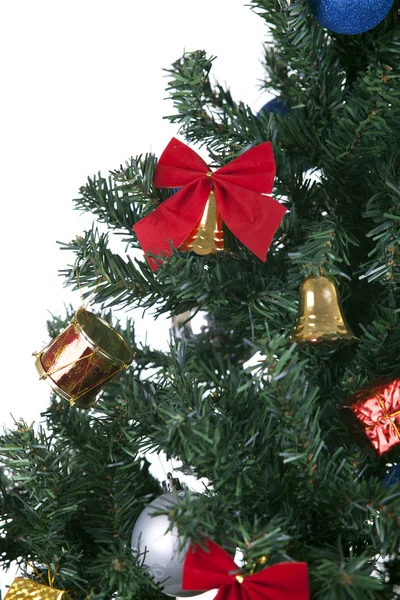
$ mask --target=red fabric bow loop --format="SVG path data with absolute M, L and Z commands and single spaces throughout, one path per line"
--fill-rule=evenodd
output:
M 199 546 L 190 548 L 186 556 L 184 564 L 182 590 L 188 590 L 207 591 L 213 589 L 220 588 L 214 600 L 310 600 L 307 564 L 298 562 L 279 563 L 263 570 L 253 575 L 245 576 L 241 584 L 236 578 L 240 570 L 229 555 L 213 541 L 207 541 L 207 551 Z
M 236 237 L 264 262 L 273 237 L 286 211 L 280 203 L 265 194 L 271 194 L 275 175 L 275 162 L 271 144 L 266 142 L 253 147 L 226 165 L 211 173 L 209 168 L 200 156 L 185 144 L 173 138 L 167 146 L 159 159 L 154 176 L 154 186 L 162 188 L 182 188 L 134 226 L 135 232 L 153 270 L 157 269 L 165 258 L 172 254 L 171 246 L 179 248 L 200 220 L 211 191 L 214 187 L 216 200 L 223 221 Z M 151 253 L 161 258 L 155 260 L 147 254 Z

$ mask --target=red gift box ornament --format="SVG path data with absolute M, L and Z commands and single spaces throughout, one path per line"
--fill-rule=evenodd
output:
M 264 262 L 274 235 L 286 211 L 285 207 L 269 196 L 272 191 L 275 174 L 275 162 L 271 144 L 267 141 L 248 150 L 224 166 L 212 172 L 200 156 L 185 144 L 173 137 L 159 159 L 154 176 L 154 186 L 162 188 L 182 188 L 134 226 L 134 230 L 153 270 L 157 269 L 172 252 L 171 247 L 197 251 L 193 244 L 193 231 L 197 232 L 200 227 L 207 228 L 206 219 L 213 219 L 215 224 L 213 232 L 213 243 L 206 252 L 200 248 L 200 254 L 221 249 L 222 221 L 236 237 L 259 258 Z
M 366 437 L 379 456 L 384 454 L 400 443 L 400 379 L 393 379 L 375 383 L 360 390 L 355 394 L 349 397 L 342 411 L 343 420 L 348 424 L 356 439 L 362 443 Z
M 227 552 L 212 541 L 206 542 L 207 551 L 198 545 L 191 548 L 185 558 L 182 589 L 204 591 L 220 588 L 214 600 L 310 600 L 307 563 L 301 562 L 289 562 L 279 563 L 252 575 L 243 574 Z

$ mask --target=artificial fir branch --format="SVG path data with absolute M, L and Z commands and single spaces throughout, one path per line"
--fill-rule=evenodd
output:
M 139 558 L 131 555 L 130 536 L 134 522 L 145 505 L 161 491 L 142 455 L 153 450 L 182 461 L 182 468 L 208 481 L 196 499 L 189 491 L 167 516 L 179 528 L 182 543 L 207 537 L 243 551 L 248 567 L 264 555 L 271 564 L 283 560 L 308 560 L 313 599 L 393 600 L 400 577 L 400 494 L 398 485 L 384 485 L 388 463 L 359 449 L 338 414 L 347 397 L 377 377 L 397 377 L 400 337 L 398 297 L 399 151 L 399 20 L 395 9 L 376 29 L 356 37 L 328 33 L 315 21 L 303 1 L 253 0 L 251 6 L 270 27 L 271 38 L 266 43 L 264 88 L 282 97 L 289 109 L 286 114 L 257 113 L 210 78 L 213 59 L 203 51 L 188 52 L 168 69 L 170 94 L 176 112 L 168 118 L 188 141 L 206 147 L 214 167 L 223 165 L 250 146 L 267 140 L 272 142 L 277 165 L 274 195 L 288 210 L 264 264 L 227 234 L 229 251 L 220 256 L 194 257 L 176 250 L 155 275 L 137 254 L 138 244 L 131 227 L 175 191 L 154 189 L 153 180 L 158 158 L 151 154 L 133 157 L 107 177 L 93 176 L 81 189 L 75 208 L 90 213 L 110 231 L 101 235 L 95 227 L 61 247 L 73 251 L 76 261 L 61 272 L 67 283 L 83 290 L 85 297 L 93 293 L 93 310 L 144 307 L 154 316 L 208 312 L 207 325 L 199 335 L 188 331 L 165 352 L 135 345 L 133 322 L 115 325 L 136 353 L 134 364 L 109 384 L 93 412 L 83 412 L 54 397 L 45 415 L 46 431 L 21 422 L 0 438 L 2 507 L 1 564 L 30 559 L 43 571 L 47 563 L 60 566 L 57 582 L 65 589 L 72 589 L 77 599 L 105 600 L 116 594 L 122 599 L 158 600 L 162 595 Z M 335 277 L 346 318 L 360 339 L 356 346 L 297 346 L 289 341 L 297 310 L 299 286 L 306 275 L 326 272 Z M 48 321 L 51 338 L 69 323 L 72 309 Z M 110 249 L 109 238 L 112 233 L 125 235 L 126 247 L 119 252 Z M 400 462 L 399 445 L 390 454 L 391 465 Z M 257 352 L 256 364 L 246 361 Z

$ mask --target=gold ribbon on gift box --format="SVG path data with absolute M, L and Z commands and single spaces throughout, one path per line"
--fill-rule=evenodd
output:
M 382 409 L 383 413 L 383 417 L 377 421 L 372 425 L 365 428 L 365 430 L 369 430 L 388 421 L 390 421 L 399 439 L 400 439 L 400 431 L 394 419 L 395 417 L 400 415 L 400 409 L 392 413 L 389 413 L 386 408 L 384 401 L 377 393 L 375 396 L 379 403 Z
M 69 597 L 66 591 L 47 586 L 47 585 L 38 583 L 32 580 L 24 578 L 15 578 L 6 595 L 4 600 L 23 600 L 27 599 L 36 600 L 69 600 Z
M 47 585 L 44 579 L 32 565 L 32 567 L 44 583 L 42 584 L 27 578 L 23 578 L 19 577 L 15 578 L 6 595 L 4 600 L 23 600 L 27 599 L 34 600 L 70 600 L 70 598 L 65 590 L 60 590 L 53 587 L 58 568 L 52 576 L 50 572 L 50 566 L 48 569 L 48 578 L 49 584 Z

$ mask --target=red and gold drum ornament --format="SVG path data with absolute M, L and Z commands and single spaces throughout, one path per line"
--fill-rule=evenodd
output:
M 133 353 L 123 338 L 107 321 L 82 308 L 75 314 L 71 323 L 68 327 L 36 356 L 36 367 L 42 379 L 46 379 L 57 394 L 71 403 L 81 408 L 88 408 L 95 403 L 97 397 L 103 386 L 133 361 Z

